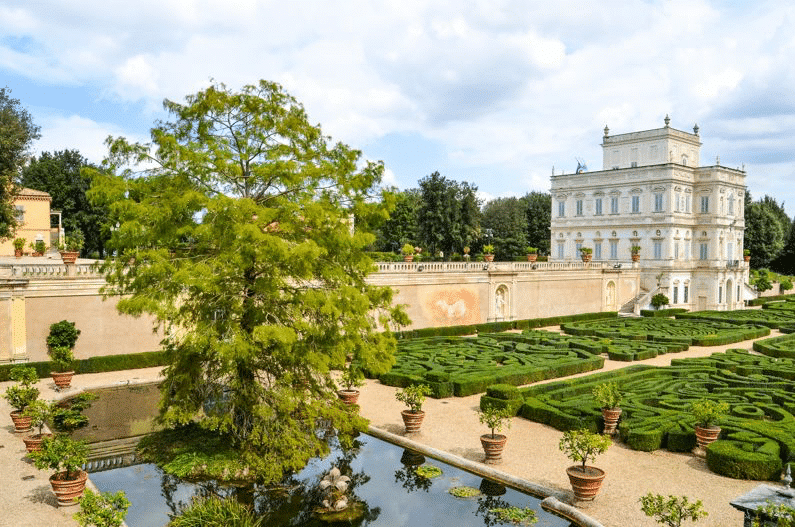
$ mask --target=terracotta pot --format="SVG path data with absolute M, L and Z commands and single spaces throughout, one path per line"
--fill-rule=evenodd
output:
M 530 262 L 536 262 L 537 258 L 537 254 L 527 254 L 527 261 Z
M 717 426 L 701 427 L 696 425 L 695 431 L 698 447 L 705 449 L 708 445 L 717 440 L 722 428 Z
M 409 410 L 405 410 L 401 412 L 405 427 L 405 431 L 407 434 L 418 433 L 425 415 L 424 411 L 413 412 Z
M 421 453 L 408 449 L 404 449 L 400 460 L 402 464 L 410 466 L 417 466 L 421 465 L 425 462 L 425 458 Z
M 43 438 L 48 437 L 53 437 L 53 434 L 35 434 L 35 435 L 24 437 L 23 441 L 26 447 L 27 452 L 40 451 Z
M 71 506 L 77 504 L 77 499 L 82 496 L 86 485 L 87 477 L 87 473 L 81 470 L 76 479 L 65 479 L 67 472 L 63 471 L 52 475 L 49 480 L 60 506 Z
M 640 258 L 640 255 L 637 253 L 632 253 L 631 256 L 633 262 L 638 262 Z
M 69 388 L 71 383 L 72 378 L 74 374 L 74 371 L 70 371 L 66 372 L 51 372 L 51 376 L 57 387 L 61 389 Z
M 605 472 L 597 467 L 586 466 L 584 472 L 581 465 L 575 465 L 566 469 L 576 500 L 591 501 L 598 494 L 605 476 Z
M 412 254 L 408 255 L 404 255 L 403 258 L 404 262 L 412 262 L 414 258 L 414 255 Z
M 353 405 L 357 404 L 358 398 L 360 394 L 360 390 L 351 389 L 353 390 L 342 389 L 344 390 L 338 390 L 337 394 L 342 401 L 347 405 Z
M 22 416 L 22 411 L 12 411 L 10 415 L 15 427 L 15 432 L 18 433 L 27 432 L 31 430 L 32 426 L 32 417 Z
M 591 261 L 592 257 L 592 254 L 581 254 L 581 257 L 582 261 L 586 263 Z
M 79 252 L 63 251 L 59 253 L 61 254 L 62 260 L 64 264 L 74 264 L 76 260 L 79 255 Z
M 749 254 L 748 256 L 744 256 L 744 260 L 745 262 L 749 262 L 751 258 Z
M 604 420 L 604 429 L 603 433 L 607 435 L 611 435 L 615 434 L 616 429 L 619 418 L 622 412 L 622 408 L 604 408 L 601 410 Z
M 43 255 L 43 253 L 35 252 L 35 250 L 32 254 L 32 256 L 37 257 L 42 257 Z
M 19 258 L 23 256 L 23 250 L 21 249 L 15 249 L 14 253 L 15 257 Z
M 494 258 L 494 255 L 492 254 L 485 254 L 484 256 L 484 260 L 487 262 L 493 262 Z
M 480 440 L 485 453 L 485 458 L 484 463 L 489 464 L 496 464 L 502 462 L 502 454 L 507 438 L 505 435 L 497 434 L 492 435 L 490 434 L 485 434 L 480 436 Z

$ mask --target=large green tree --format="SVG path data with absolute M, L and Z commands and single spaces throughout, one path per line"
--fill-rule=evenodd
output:
M 150 313 L 165 331 L 169 363 L 163 375 L 161 418 L 171 427 L 193 423 L 226 439 L 247 465 L 249 477 L 270 482 L 304 466 L 311 457 L 327 452 L 327 442 L 318 428 L 337 430 L 343 438 L 364 426 L 363 420 L 337 402 L 330 369 L 351 360 L 375 374 L 390 369 L 396 342 L 388 329 L 408 320 L 401 309 L 392 307 L 392 290 L 365 282 L 374 265 L 361 248 L 375 240 L 373 234 L 351 230 L 352 218 L 387 213 L 369 204 L 383 171 L 382 163 L 360 163 L 360 151 L 334 143 L 309 121 L 303 107 L 277 84 L 261 81 L 235 92 L 219 83 L 186 98 L 185 103 L 164 101 L 171 118 L 152 129 L 150 145 L 131 144 L 123 139 L 109 140 L 109 156 L 95 174 L 90 198 L 107 206 L 115 227 L 108 245 L 118 257 L 106 260 L 107 293 L 121 295 L 119 310 L 134 315 Z
M 776 199 L 766 195 L 760 201 L 751 201 L 750 194 L 746 192 L 745 218 L 744 249 L 750 250 L 751 266 L 756 269 L 769 267 L 783 249 L 790 229 L 790 221 L 782 205 L 778 205 Z
M 420 242 L 430 251 L 435 254 L 441 250 L 447 257 L 454 252 L 462 253 L 464 247 L 473 244 L 480 236 L 480 204 L 476 195 L 477 187 L 468 183 L 460 183 L 441 176 L 437 171 L 419 181 L 420 190 L 422 201 L 420 206 L 418 223 Z
M 47 192 L 52 196 L 51 208 L 62 211 L 64 229 L 67 234 L 79 228 L 85 238 L 83 254 L 97 253 L 100 257 L 104 257 L 104 245 L 110 234 L 106 208 L 90 203 L 86 195 L 91 185 L 91 175 L 95 170 L 80 171 L 83 167 L 97 169 L 76 150 L 65 150 L 52 153 L 44 152 L 37 158 L 33 158 L 22 171 L 21 182 L 23 186 Z
M 21 169 L 27 157 L 32 142 L 40 137 L 39 132 L 39 127 L 34 124 L 31 116 L 20 104 L 19 100 L 11 98 L 9 87 L 0 88 L 0 240 L 12 237 L 17 227 L 13 202 L 18 190 L 17 181 Z
M 525 204 L 526 209 L 527 229 L 527 242 L 529 246 L 538 248 L 541 253 L 548 255 L 550 250 L 551 222 L 551 194 L 534 191 L 523 196 L 522 200 Z
M 779 253 L 775 260 L 771 264 L 772 269 L 779 273 L 791 276 L 795 276 L 795 218 L 790 224 L 790 228 L 787 239 L 783 249 Z
M 511 260 L 520 255 L 524 255 L 527 244 L 526 235 L 527 225 L 525 204 L 518 198 L 512 197 L 494 199 L 485 204 L 482 211 L 482 225 L 485 231 L 491 234 L 491 242 L 495 249 L 495 257 L 499 260 Z
M 393 191 L 394 207 L 391 212 L 388 219 L 383 222 L 378 229 L 376 245 L 377 250 L 387 252 L 397 252 L 405 244 L 418 245 L 418 216 L 422 198 L 419 189 L 409 189 L 404 191 Z

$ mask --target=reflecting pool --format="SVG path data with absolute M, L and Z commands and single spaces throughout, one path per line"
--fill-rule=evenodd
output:
M 90 478 L 101 491 L 115 492 L 122 489 L 132 504 L 125 520 L 130 527 L 161 527 L 195 496 L 228 495 L 252 504 L 268 526 L 313 526 L 330 525 L 315 518 L 312 513 L 322 499 L 317 487 L 321 478 L 334 466 L 350 477 L 353 497 L 364 504 L 364 516 L 353 522 L 333 525 L 378 526 L 390 527 L 411 526 L 484 526 L 503 525 L 490 510 L 507 506 L 528 507 L 536 509 L 538 520 L 536 526 L 569 527 L 570 522 L 541 510 L 538 499 L 459 469 L 367 435 L 357 437 L 353 450 L 343 451 L 336 446 L 326 458 L 313 460 L 301 471 L 278 487 L 233 488 L 219 486 L 213 482 L 187 483 L 165 474 L 154 465 L 143 464 L 91 473 Z M 468 485 L 482 491 L 480 497 L 463 499 L 449 495 L 449 488 Z M 424 463 L 440 467 L 444 473 L 432 480 L 418 476 L 414 469 Z

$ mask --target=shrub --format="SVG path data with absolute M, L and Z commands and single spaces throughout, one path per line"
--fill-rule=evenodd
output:
M 259 527 L 263 525 L 262 518 L 258 518 L 251 510 L 244 505 L 230 498 L 224 499 L 214 496 L 203 499 L 196 499 L 177 516 L 170 521 L 167 527 Z
M 793 284 L 791 279 L 788 277 L 781 277 L 779 281 L 780 289 L 780 291 L 784 291 L 789 290 L 793 288 Z
M 705 517 L 709 514 L 703 510 L 703 503 L 699 499 L 692 504 L 686 496 L 676 496 L 670 495 L 666 497 L 658 494 L 656 495 L 650 493 L 640 498 L 642 512 L 649 517 L 653 517 L 657 523 L 666 525 L 669 527 L 680 527 L 682 520 L 691 520 L 695 522 L 701 518 Z
M 82 466 L 86 463 L 88 450 L 86 445 L 82 442 L 75 441 L 64 435 L 56 435 L 55 437 L 43 437 L 40 451 L 35 451 L 28 453 L 33 461 L 35 466 L 40 470 L 50 469 L 56 473 L 66 472 L 66 479 L 74 479 L 79 472 Z
M 669 305 L 669 300 L 667 296 L 661 293 L 658 293 L 653 296 L 651 300 L 651 305 L 657 309 L 665 305 Z
M 510 418 L 512 415 L 509 411 L 492 406 L 488 406 L 480 411 L 479 419 L 481 424 L 484 424 L 491 429 L 491 437 L 495 438 L 495 431 L 499 432 L 504 428 L 510 428 Z
M 589 460 L 594 461 L 597 455 L 604 453 L 611 446 L 612 442 L 609 436 L 604 436 L 585 429 L 564 432 L 559 444 L 559 447 L 574 463 L 581 462 L 583 471 Z
M 65 372 L 70 371 L 74 362 L 74 355 L 70 347 L 63 346 L 54 346 L 47 351 L 54 365 L 55 369 L 59 372 Z
M 404 403 L 409 408 L 412 413 L 417 413 L 421 411 L 426 396 L 432 392 L 427 385 L 421 384 L 414 384 L 397 391 L 395 395 L 397 400 Z
M 74 348 L 77 339 L 81 331 L 75 327 L 75 323 L 63 319 L 62 321 L 52 324 L 49 329 L 50 329 L 49 334 L 46 339 L 47 346 L 50 350 L 57 347 L 65 347 L 70 349 Z
M 508 384 L 496 384 L 487 388 L 486 393 L 489 397 L 505 400 L 513 400 L 520 399 L 521 397 L 517 386 Z
M 89 487 L 78 501 L 81 510 L 72 517 L 79 523 L 81 527 L 121 527 L 130 504 L 125 495 L 124 491 L 119 491 L 115 494 L 107 493 L 95 493 Z
M 708 446 L 706 450 L 706 456 L 707 466 L 714 472 L 721 475 L 737 479 L 767 480 L 778 481 L 783 467 L 780 457 L 780 446 L 774 441 L 759 440 L 750 442 L 729 440 L 718 440 Z
M 727 403 L 723 402 L 718 402 L 708 399 L 702 399 L 691 404 L 690 411 L 695 419 L 697 425 L 703 428 L 717 425 L 718 423 L 728 411 L 729 407 Z
M 23 238 L 19 237 L 20 238 L 15 238 L 13 241 L 13 245 L 15 250 L 20 251 L 24 248 L 26 240 L 27 239 Z
M 617 384 L 613 382 L 600 384 L 592 389 L 592 394 L 597 403 L 604 409 L 610 409 L 617 408 L 620 404 L 623 397 L 619 389 Z

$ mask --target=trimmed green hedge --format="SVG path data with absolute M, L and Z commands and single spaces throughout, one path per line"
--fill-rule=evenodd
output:
M 717 440 L 706 448 L 706 461 L 709 468 L 714 472 L 721 475 L 737 479 L 765 480 L 778 481 L 781 475 L 783 463 L 780 457 L 780 446 L 774 441 L 759 438 L 749 441 L 727 440 Z
M 660 317 L 664 318 L 668 317 L 672 317 L 678 314 L 688 312 L 688 310 L 684 308 L 668 308 L 670 309 L 652 310 L 641 310 L 640 312 L 641 316 L 646 317 Z
M 597 312 L 574 315 L 522 320 L 495 322 L 476 325 L 448 326 L 433 327 L 395 332 L 395 336 L 398 340 L 439 336 L 452 336 L 473 335 L 477 333 L 488 333 L 501 332 L 513 329 L 529 329 L 559 325 L 565 322 L 570 322 L 582 320 L 594 320 L 606 318 L 617 318 L 617 312 Z
M 763 305 L 769 302 L 779 300 L 795 300 L 795 294 L 785 294 L 783 295 L 767 296 L 754 299 L 748 301 L 748 306 L 756 306 Z
M 98 373 L 103 372 L 162 366 L 166 365 L 165 351 L 155 351 L 121 355 L 98 356 L 86 359 L 77 360 L 74 365 L 74 370 L 76 374 Z M 40 378 L 49 377 L 54 368 L 51 362 L 31 362 L 27 363 L 20 363 L 0 365 L 0 381 L 8 381 L 10 369 L 17 364 L 22 364 L 34 368 Z

